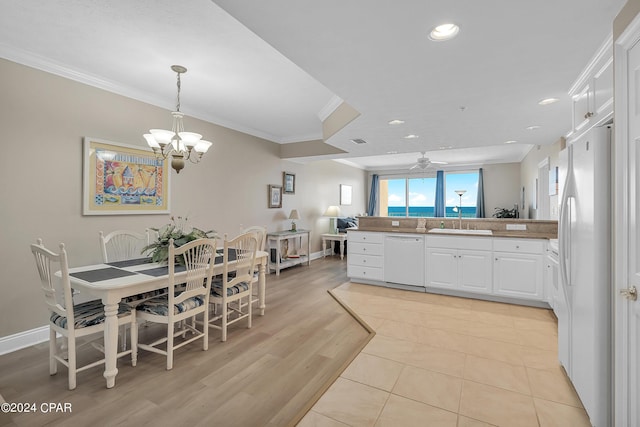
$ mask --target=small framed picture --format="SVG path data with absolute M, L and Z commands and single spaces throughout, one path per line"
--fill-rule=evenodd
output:
M 268 185 L 268 195 L 269 199 L 268 206 L 270 208 L 282 208 L 282 185 Z
M 283 172 L 283 190 L 284 194 L 295 194 L 295 174 L 288 172 Z
M 352 201 L 352 186 L 348 185 L 342 185 L 341 183 L 340 188 L 340 204 L 343 205 L 351 205 Z

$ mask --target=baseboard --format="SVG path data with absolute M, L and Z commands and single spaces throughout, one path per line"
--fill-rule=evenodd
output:
M 49 337 L 49 326 L 43 326 L 30 330 L 21 332 L 11 335 L 3 337 L 0 337 L 0 355 L 2 355 L 16 351 L 42 342 L 48 341 Z

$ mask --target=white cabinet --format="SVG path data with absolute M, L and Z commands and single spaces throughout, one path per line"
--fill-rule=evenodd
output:
M 543 286 L 544 277 L 543 254 L 544 246 L 542 240 L 513 239 L 507 238 L 503 239 L 495 238 L 494 243 L 493 293 L 497 295 L 543 301 L 544 297 Z
M 383 272 L 384 238 L 384 234 L 375 232 L 348 231 L 348 237 L 349 245 L 348 249 L 349 253 L 347 259 L 347 274 L 349 278 L 356 279 L 364 279 L 381 281 L 384 279 Z
M 413 234 L 386 234 L 384 244 L 384 278 L 385 282 L 424 287 L 424 254 L 425 250 L 424 237 Z
M 610 36 L 597 52 L 588 65 L 570 89 L 568 94 L 572 97 L 573 109 L 573 125 L 569 136 L 573 136 L 585 131 L 594 125 L 599 124 L 613 113 L 613 43 Z
M 483 237 L 427 236 L 426 265 L 426 286 L 449 289 L 454 289 L 478 293 L 492 293 L 492 264 L 491 259 L 492 239 Z

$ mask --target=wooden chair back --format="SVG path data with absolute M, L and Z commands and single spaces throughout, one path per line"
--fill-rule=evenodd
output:
M 105 263 L 139 258 L 143 258 L 142 249 L 149 244 L 149 231 L 144 234 L 133 231 L 125 230 L 116 230 L 106 235 L 101 231 L 99 232 L 103 261 Z
M 31 251 L 34 256 L 41 283 L 41 289 L 44 295 L 45 301 L 50 312 L 56 313 L 67 318 L 69 326 L 74 324 L 74 315 L 72 293 L 69 277 L 67 258 L 64 244 L 61 242 L 59 246 L 60 252 L 57 254 L 44 247 L 42 239 L 38 239 L 36 244 L 30 244 Z M 55 271 L 60 271 L 61 275 L 60 279 L 54 277 Z
M 187 299 L 198 296 L 202 298 L 207 304 L 209 295 L 213 273 L 216 253 L 216 239 L 201 238 L 185 244 L 176 249 L 171 238 L 169 242 L 169 307 L 182 302 Z M 187 276 L 178 280 L 177 281 L 175 276 L 176 266 L 185 265 Z M 178 289 L 182 291 L 176 295 Z

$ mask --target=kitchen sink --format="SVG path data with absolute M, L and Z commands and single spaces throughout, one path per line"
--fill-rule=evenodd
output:
M 461 229 L 438 228 L 434 228 L 430 230 L 429 229 L 429 233 L 433 233 L 456 234 L 480 235 L 492 235 L 492 230 L 483 230 Z

